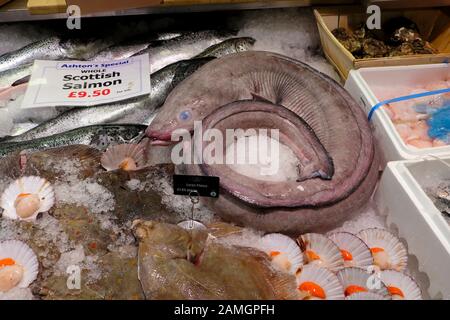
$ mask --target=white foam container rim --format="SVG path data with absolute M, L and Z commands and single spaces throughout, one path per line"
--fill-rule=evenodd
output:
M 398 85 L 401 81 L 405 82 L 411 80 L 410 85 L 414 85 L 411 78 L 415 79 L 420 78 L 424 81 L 432 81 L 432 74 L 437 71 L 442 73 L 442 70 L 450 70 L 450 65 L 445 63 L 434 64 L 407 66 L 383 67 L 362 68 L 357 70 L 351 70 L 348 78 L 345 84 L 345 88 L 359 103 L 363 105 L 364 110 L 368 116 L 372 107 L 380 102 L 371 88 L 370 84 L 366 81 L 367 75 L 373 75 L 378 74 L 384 78 L 378 81 L 396 82 Z M 388 151 L 386 158 L 387 161 L 396 160 L 404 160 L 421 158 L 429 155 L 444 156 L 450 156 L 450 146 L 427 148 L 420 149 L 408 146 L 405 144 L 396 129 L 387 112 L 382 107 L 374 112 L 372 119 L 373 124 L 385 132 L 389 142 L 385 141 L 379 141 L 382 147 L 387 143 L 391 143 L 397 154 L 395 155 Z

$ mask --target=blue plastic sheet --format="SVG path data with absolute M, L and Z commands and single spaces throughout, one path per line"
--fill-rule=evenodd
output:
M 428 133 L 430 137 L 441 140 L 449 144 L 450 132 L 450 104 L 447 99 L 447 102 L 445 106 L 432 113 L 431 117 L 426 121 L 429 126 Z

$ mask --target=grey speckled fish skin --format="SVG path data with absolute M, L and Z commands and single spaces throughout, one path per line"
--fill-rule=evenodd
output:
M 218 58 L 234 53 L 242 52 L 246 51 L 251 50 L 253 46 L 256 41 L 254 38 L 248 37 L 241 37 L 239 38 L 231 38 L 210 47 L 198 55 L 197 54 L 196 58 L 207 57 L 212 56 Z
M 0 72 L 26 64 L 34 62 L 35 59 L 48 60 L 72 59 L 81 60 L 87 60 L 94 56 L 98 52 L 113 44 L 112 40 L 74 40 L 72 39 L 64 40 L 56 36 L 54 36 L 43 40 L 35 42 L 15 51 L 6 53 L 0 56 Z
M 213 209 L 224 218 L 240 224 L 272 232 L 293 233 L 322 230 L 336 226 L 358 211 L 369 200 L 377 181 L 378 159 L 375 155 L 375 149 L 371 130 L 366 116 L 360 107 L 340 85 L 325 75 L 298 61 L 274 53 L 249 51 L 223 57 L 209 63 L 185 80 L 169 95 L 157 116 L 147 130 L 147 135 L 153 140 L 152 145 L 163 145 L 169 143 L 173 130 L 180 128 L 192 130 L 194 121 L 201 120 L 222 106 L 235 101 L 252 99 L 256 96 L 285 107 L 297 114 L 310 126 L 334 163 L 334 173 L 332 179 L 328 180 L 316 178 L 299 182 L 293 181 L 288 189 L 280 190 L 280 184 L 268 184 L 263 188 L 256 188 L 254 184 L 252 190 L 259 190 L 260 196 L 269 199 L 295 199 L 295 206 L 285 204 L 282 208 L 274 205 L 279 201 L 273 201 L 274 206 L 263 205 L 255 201 L 244 201 L 233 196 L 227 190 L 235 190 L 239 180 L 221 186 L 224 193 L 216 200 L 208 200 Z M 198 166 L 188 166 L 187 171 L 203 174 Z M 260 127 L 255 122 L 255 129 Z
M 94 56 L 91 60 L 94 61 L 104 61 L 121 59 L 125 59 L 132 56 L 137 53 L 146 49 L 150 45 L 152 41 L 158 41 L 167 40 L 181 36 L 183 34 L 180 32 L 164 32 L 160 33 L 151 33 L 138 37 L 134 39 L 125 41 L 112 46 L 105 49 L 100 52 Z
M 212 60 L 214 58 L 201 58 L 191 60 L 181 61 L 166 67 L 156 73 L 151 75 L 151 91 L 150 95 L 121 101 L 115 103 L 83 108 L 79 107 L 66 111 L 55 118 L 47 121 L 28 131 L 20 135 L 5 138 L 0 142 L 15 142 L 32 140 L 64 132 L 73 129 L 85 126 L 109 123 L 126 123 L 149 124 L 155 115 L 157 109 L 163 102 L 172 89 L 180 82 L 187 77 L 204 64 Z
M 232 37 L 237 33 L 229 31 L 218 31 L 204 30 L 206 31 L 190 32 L 175 38 L 167 40 L 152 42 L 148 48 L 135 54 L 138 55 L 148 53 L 149 55 L 149 60 L 152 73 L 157 71 L 174 62 L 193 58 L 211 46 Z
M 190 232 L 178 226 L 154 221 L 137 221 L 133 222 L 135 235 L 139 241 L 138 262 L 138 274 L 146 299 L 155 299 L 159 300 L 174 299 L 227 299 L 237 300 L 244 299 L 248 300 L 263 299 L 294 299 L 298 297 L 294 276 L 274 269 L 267 255 L 255 249 L 240 247 L 222 243 L 218 240 L 212 239 L 205 230 L 197 230 Z
M 29 76 L 31 73 L 32 68 L 33 64 L 25 64 L 11 69 L 0 72 L 0 90 L 10 87 L 22 79 Z
M 87 145 L 102 150 L 106 149 L 109 145 L 135 142 L 135 140 L 140 138 L 147 126 L 134 124 L 122 124 L 120 125 L 100 125 L 84 127 L 59 134 L 34 140 L 14 143 L 5 143 L 0 145 L 0 158 L 13 152 L 20 151 L 37 151 L 61 147 L 73 145 Z

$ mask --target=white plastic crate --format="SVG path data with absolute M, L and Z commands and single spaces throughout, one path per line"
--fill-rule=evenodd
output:
M 437 298 L 450 299 L 450 226 L 442 214 L 435 206 L 425 192 L 425 188 L 431 187 L 431 181 L 440 181 L 444 179 L 450 180 L 450 169 L 437 159 L 430 159 L 389 162 L 383 174 L 378 188 L 375 194 L 375 201 L 380 212 L 387 217 L 387 223 L 390 229 L 398 230 L 398 236 L 406 241 L 409 254 L 417 258 L 418 269 L 426 274 L 429 280 L 427 291 L 431 298 Z M 450 157 L 444 160 L 450 165 Z M 421 275 L 413 275 L 418 279 Z
M 373 88 L 377 88 L 384 87 L 388 90 L 395 87 L 400 87 L 425 85 L 438 80 L 443 80 L 450 76 L 450 64 L 431 64 L 429 65 L 386 67 L 365 68 L 351 71 L 345 85 L 346 89 L 363 108 L 367 115 L 373 106 L 380 102 L 376 96 Z M 382 157 L 385 163 L 389 161 L 400 160 L 419 159 L 431 155 L 442 157 L 450 156 L 450 146 L 419 149 L 406 145 L 398 133 L 384 108 L 380 108 L 373 113 L 372 122 L 375 136 L 379 145 Z

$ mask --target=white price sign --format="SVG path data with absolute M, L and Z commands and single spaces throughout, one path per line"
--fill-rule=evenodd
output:
M 33 108 L 55 106 L 80 106 L 84 107 L 114 102 L 150 93 L 150 71 L 148 53 L 127 59 L 104 62 L 78 61 L 55 61 L 35 60 L 33 70 L 21 108 Z

